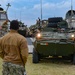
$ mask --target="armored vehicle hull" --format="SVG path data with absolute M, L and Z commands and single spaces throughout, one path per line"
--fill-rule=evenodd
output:
M 75 32 L 69 33 L 70 32 L 66 33 L 54 32 L 48 32 L 50 33 L 46 32 L 48 33 L 45 32 L 44 34 L 44 32 L 40 34 L 42 35 L 41 38 L 38 39 L 37 37 L 34 43 L 33 56 L 33 63 L 36 63 L 40 61 L 38 60 L 44 57 L 48 57 L 51 56 L 55 57 L 55 56 L 59 57 L 59 56 L 63 57 L 67 57 L 71 59 L 71 61 L 72 59 L 75 64 L 75 60 L 73 60 L 75 57 L 74 58 L 75 52 L 75 44 L 74 46 L 75 42 L 74 44 L 74 38 L 72 37 L 74 33 Z M 36 58 L 37 56 L 37 61 L 35 60 Z
M 41 55 L 46 56 L 50 56 L 48 55 L 53 56 L 67 56 L 71 55 L 75 52 L 74 43 L 72 43 L 60 42 L 56 43 L 55 41 L 55 43 L 48 41 L 39 41 L 41 42 L 37 41 L 36 45 L 37 43 L 37 47 L 35 48 L 37 52 Z

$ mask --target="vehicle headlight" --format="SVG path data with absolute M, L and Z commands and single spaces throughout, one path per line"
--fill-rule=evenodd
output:
M 73 33 L 71 36 L 73 39 L 75 36 Z
M 36 36 L 36 38 L 41 38 L 41 33 L 38 33 Z
M 74 40 L 75 39 L 75 35 L 74 34 L 70 34 L 69 39 Z

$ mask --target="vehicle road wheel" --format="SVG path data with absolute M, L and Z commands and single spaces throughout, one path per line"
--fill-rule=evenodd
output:
M 41 57 L 39 53 L 38 55 L 38 59 L 40 62 Z
M 37 53 L 35 49 L 33 49 L 33 63 L 39 63 L 38 53 Z
M 75 66 L 75 54 L 73 54 L 73 63 Z

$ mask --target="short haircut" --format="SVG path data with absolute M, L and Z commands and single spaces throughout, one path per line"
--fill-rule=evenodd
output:
M 19 29 L 19 22 L 16 20 L 12 20 L 10 23 L 10 29 L 17 30 Z

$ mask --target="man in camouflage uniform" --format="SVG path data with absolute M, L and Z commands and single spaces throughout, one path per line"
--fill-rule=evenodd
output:
M 28 47 L 26 38 L 19 34 L 17 31 L 19 29 L 19 25 L 18 21 L 14 20 L 10 22 L 10 32 L 9 32 L 1 38 L 0 39 L 0 56 L 3 60 L 3 69 L 2 74 L 5 75 L 26 75 L 25 67 L 26 61 L 27 63 L 28 51 Z

